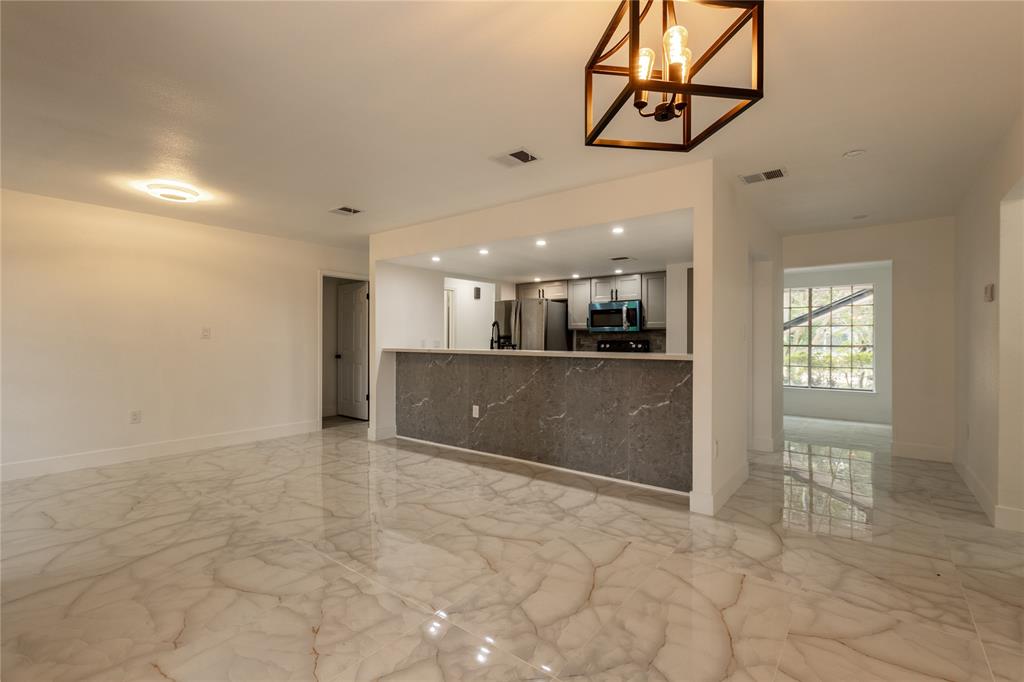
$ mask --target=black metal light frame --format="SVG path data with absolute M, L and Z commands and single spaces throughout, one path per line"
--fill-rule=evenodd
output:
M 649 80 L 640 80 L 634 75 L 633 66 L 637 63 L 640 47 L 640 26 L 655 0 L 648 0 L 642 9 L 640 0 L 622 0 L 586 65 L 585 72 L 585 141 L 587 146 L 595 146 L 685 152 L 692 150 L 763 97 L 763 0 L 689 0 L 694 3 L 729 9 L 742 9 L 742 13 L 710 46 L 693 64 L 689 71 L 689 81 L 750 21 L 753 25 L 751 89 L 662 80 L 662 69 L 654 69 Z M 643 91 L 682 95 L 681 142 L 677 143 L 602 138 L 601 133 L 632 96 L 638 96 Z M 702 131 L 693 136 L 691 128 L 693 97 L 715 97 L 739 100 L 737 104 Z M 624 76 L 628 82 L 595 125 L 593 107 L 593 79 L 595 75 Z M 663 4 L 662 18 L 663 30 L 676 22 L 674 0 L 661 0 Z M 628 43 L 629 67 L 613 66 L 603 63 Z M 608 47 L 628 9 L 628 31 L 614 46 Z

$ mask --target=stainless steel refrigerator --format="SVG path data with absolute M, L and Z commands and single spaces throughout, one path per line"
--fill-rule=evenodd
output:
M 511 337 L 512 342 L 521 350 L 569 350 L 569 333 L 567 319 L 567 306 L 566 302 L 537 299 L 529 299 L 516 301 L 496 301 L 495 306 L 495 321 L 499 324 L 499 335 Z

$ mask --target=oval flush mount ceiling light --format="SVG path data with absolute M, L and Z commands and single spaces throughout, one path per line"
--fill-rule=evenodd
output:
M 481 248 L 478 253 L 481 255 L 487 255 L 489 254 L 489 250 L 485 248 Z
M 133 187 L 156 198 L 177 203 L 194 203 L 212 198 L 209 194 L 190 184 L 181 181 L 162 179 L 155 179 L 151 180 L 132 182 Z
M 535 243 L 537 247 L 543 247 L 547 244 L 546 240 L 542 239 L 538 239 Z
M 439 256 L 436 255 L 431 257 L 431 261 L 437 263 L 435 262 L 440 262 L 441 260 L 440 256 Z
M 617 235 L 620 234 L 624 233 L 624 228 L 621 226 L 616 226 L 611 229 L 612 233 Z

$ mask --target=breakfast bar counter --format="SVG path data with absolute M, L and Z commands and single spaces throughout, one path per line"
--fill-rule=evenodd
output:
M 692 355 L 546 351 L 391 348 L 383 351 L 395 354 L 396 422 L 398 436 L 512 457 L 563 468 L 689 493 L 692 479 Z

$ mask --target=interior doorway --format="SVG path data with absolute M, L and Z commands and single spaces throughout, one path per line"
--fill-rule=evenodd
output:
M 323 276 L 322 343 L 322 382 L 321 415 L 324 420 L 337 421 L 344 418 L 366 421 L 369 417 L 369 288 L 366 281 Z

